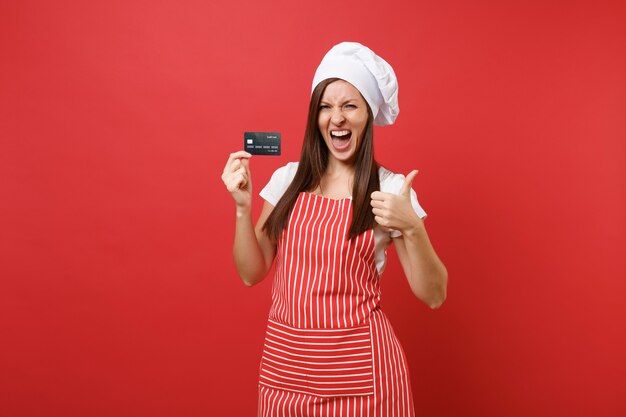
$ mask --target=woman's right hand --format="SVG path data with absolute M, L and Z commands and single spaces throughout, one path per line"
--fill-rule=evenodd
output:
M 231 153 L 225 167 L 221 177 L 227 189 L 231 194 L 238 208 L 250 208 L 252 203 L 252 187 L 249 166 L 249 160 L 252 155 L 244 151 L 239 151 Z

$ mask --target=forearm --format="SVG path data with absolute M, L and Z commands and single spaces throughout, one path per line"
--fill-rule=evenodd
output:
M 447 283 L 447 271 L 444 265 L 437 255 L 431 243 L 422 220 L 416 221 L 413 227 L 403 232 L 403 238 L 408 259 L 408 268 L 404 269 L 411 288 L 415 296 L 423 301 L 432 308 L 437 308 L 442 304 L 446 297 Z
M 236 218 L 235 234 L 233 250 L 233 256 L 237 271 L 244 284 L 251 286 L 261 281 L 266 275 L 268 268 L 266 265 L 260 245 L 257 239 L 252 221 L 251 209 L 244 209 L 237 207 Z

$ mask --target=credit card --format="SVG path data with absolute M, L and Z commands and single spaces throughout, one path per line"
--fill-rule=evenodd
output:
M 278 132 L 244 132 L 244 150 L 249 153 L 255 155 L 274 155 L 279 156 L 281 153 L 281 134 Z

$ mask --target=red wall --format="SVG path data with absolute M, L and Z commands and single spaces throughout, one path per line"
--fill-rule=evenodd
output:
M 626 173 L 626 10 L 623 2 L 498 2 L 494 1 L 306 2 L 272 0 L 257 3 L 216 1 L 1 2 L 0 9 L 0 416 L 255 416 L 257 372 L 270 297 L 271 277 L 255 288 L 243 287 L 235 273 L 231 255 L 235 208 L 219 177 L 229 152 L 241 148 L 243 130 L 280 131 L 283 135 L 283 156 L 252 158 L 254 192 L 258 192 L 276 168 L 298 158 L 313 73 L 324 53 L 337 41 L 362 41 L 393 64 L 399 78 L 401 112 L 396 125 L 376 131 L 377 159 L 398 172 L 421 170 L 413 185 L 430 218 L 425 222 L 432 241 L 449 271 L 449 297 L 441 309 L 433 312 L 411 295 L 394 253 L 383 279 L 383 304 L 408 355 L 418 416 L 623 416 L 626 338 L 624 333 Z

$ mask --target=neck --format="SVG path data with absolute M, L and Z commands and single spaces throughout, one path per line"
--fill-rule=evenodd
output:
M 355 168 L 353 164 L 349 164 L 335 160 L 336 159 L 329 159 L 324 176 L 333 177 L 331 178 L 343 177 L 352 178 L 355 172 Z
M 318 185 L 321 195 L 327 197 L 338 198 L 352 195 L 352 188 L 355 169 L 353 165 L 347 164 L 334 160 L 330 160 L 328 165 Z

